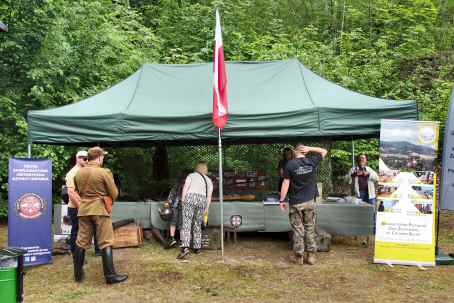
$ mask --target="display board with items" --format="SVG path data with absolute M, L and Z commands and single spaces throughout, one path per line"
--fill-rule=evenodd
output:
M 264 172 L 257 170 L 239 171 L 241 170 L 225 170 L 223 173 L 223 179 L 224 201 L 257 201 L 265 192 L 269 192 L 270 177 L 266 176 Z M 210 171 L 210 177 L 213 182 L 213 201 L 219 201 L 219 175 L 218 171 Z

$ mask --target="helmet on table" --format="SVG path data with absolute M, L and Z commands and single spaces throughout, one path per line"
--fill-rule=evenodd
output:
M 173 213 L 173 210 L 170 203 L 169 202 L 165 202 L 163 206 L 159 209 L 159 214 L 162 220 L 165 221 L 170 221 L 172 217 Z

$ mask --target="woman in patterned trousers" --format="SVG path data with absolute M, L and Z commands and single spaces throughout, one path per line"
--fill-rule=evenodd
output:
M 182 225 L 180 231 L 181 250 L 176 259 L 184 259 L 190 252 L 190 248 L 192 248 L 195 254 L 199 254 L 202 246 L 202 230 L 203 216 L 207 213 L 211 200 L 213 185 L 211 179 L 207 176 L 208 172 L 207 162 L 201 160 L 197 165 L 194 172 L 188 175 L 186 178 L 182 193 Z

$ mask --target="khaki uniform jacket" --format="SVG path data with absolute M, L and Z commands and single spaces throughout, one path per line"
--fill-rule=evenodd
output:
M 115 184 L 112 173 L 109 169 L 102 168 L 95 161 L 89 161 L 85 167 L 80 168 L 75 177 L 74 176 L 75 187 L 82 199 L 78 212 L 78 217 L 96 215 L 103 216 L 110 216 L 107 212 L 104 205 L 103 196 L 110 196 L 115 201 L 118 196 L 118 190 Z

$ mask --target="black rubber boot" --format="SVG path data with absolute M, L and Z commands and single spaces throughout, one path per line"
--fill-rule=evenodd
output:
M 96 257 L 102 256 L 102 253 L 100 249 L 95 247 L 95 249 L 94 253 Z
M 112 247 L 107 247 L 101 250 L 102 254 L 103 268 L 105 279 L 107 284 L 112 284 L 119 283 L 123 282 L 127 280 L 128 276 L 126 275 L 117 274 L 115 271 L 113 261 Z
M 76 282 L 80 282 L 82 281 L 84 277 L 84 273 L 83 268 L 85 256 L 85 249 L 82 248 L 76 245 L 75 248 L 73 256 L 74 270 L 74 278 Z

